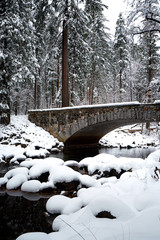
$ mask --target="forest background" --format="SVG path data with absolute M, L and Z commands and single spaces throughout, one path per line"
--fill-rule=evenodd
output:
M 111 37 L 110 31 L 107 27 L 107 6 L 100 0 L 0 0 L 0 123 L 9 123 L 10 119 L 10 114 L 26 114 L 29 109 L 61 107 L 78 105 L 133 101 L 146 102 L 152 102 L 160 98 L 160 54 L 159 47 L 160 17 L 160 4 L 159 0 L 128 0 L 129 11 L 127 15 L 120 12 L 117 20 L 114 38 Z

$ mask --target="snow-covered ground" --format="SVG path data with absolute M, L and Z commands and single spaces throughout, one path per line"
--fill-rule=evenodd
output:
M 145 124 L 136 124 L 122 127 L 111 132 L 106 135 L 100 140 L 100 144 L 105 147 L 118 147 L 123 148 L 127 147 L 130 148 L 141 147 L 146 148 L 149 146 L 154 146 L 156 147 L 160 145 L 160 125 L 159 125 L 156 123 L 151 123 L 150 130 L 148 130 L 145 128 Z
M 59 150 L 63 148 L 63 143 L 60 142 L 43 129 L 37 126 L 29 121 L 28 120 L 27 116 L 12 116 L 11 118 L 11 122 L 8 126 L 0 125 L 0 162 L 8 162 L 18 164 L 22 161 L 26 159 L 31 157 L 34 158 L 42 158 L 50 155 L 50 153 L 59 151 Z
M 25 233 L 17 238 L 17 240 L 77 240 L 81 239 L 92 240 L 94 239 L 99 240 L 160 240 L 160 148 L 150 154 L 146 159 L 117 157 L 109 154 L 100 154 L 94 157 L 89 157 L 82 159 L 79 163 L 75 161 L 64 161 L 60 159 L 52 157 L 48 157 L 48 154 L 35 152 L 44 150 L 50 152 L 53 147 L 63 145 L 43 130 L 30 123 L 26 118 L 18 118 L 14 117 L 11 124 L 6 127 L 1 126 L 2 137 L 0 146 L 1 162 L 10 161 L 12 163 L 20 163 L 17 167 L 8 171 L 4 176 L 0 178 L 0 186 L 7 189 L 8 191 L 17 189 L 26 192 L 34 193 L 43 191 L 48 189 L 57 194 L 50 197 L 46 204 L 46 209 L 48 216 L 55 214 L 58 215 L 53 222 L 52 227 L 54 231 L 48 234 L 40 232 Z M 131 140 L 138 141 L 139 137 L 135 137 Z M 124 143 L 127 135 L 123 139 L 119 142 Z M 21 154 L 21 160 L 18 159 L 17 154 Z M 19 132 L 19 139 L 17 139 L 17 132 Z M 22 146 L 23 143 L 28 145 L 26 147 Z M 20 143 L 16 146 L 13 142 Z M 147 136 L 147 143 L 150 141 Z M 130 144 L 128 139 L 127 144 Z M 126 134 L 124 130 L 122 133 Z M 119 134 L 116 133 L 118 138 Z

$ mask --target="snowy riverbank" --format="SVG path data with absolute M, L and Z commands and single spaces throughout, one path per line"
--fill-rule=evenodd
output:
M 55 218 L 52 225 L 53 232 L 48 234 L 44 232 L 39 232 L 25 233 L 17 238 L 17 240 L 77 240 L 81 239 L 94 240 L 122 240 L 156 240 L 160 239 L 160 149 L 150 154 L 146 159 L 117 157 L 109 154 L 100 154 L 94 157 L 88 157 L 83 159 L 79 162 L 73 161 L 64 161 L 60 159 L 52 157 L 48 157 L 52 151 L 57 151 L 62 148 L 63 144 L 43 130 L 31 123 L 24 117 L 13 117 L 11 124 L 5 127 L 0 125 L 1 130 L 0 157 L 1 164 L 7 162 L 18 164 L 16 168 L 9 170 L 4 176 L 0 178 L 0 189 L 3 191 L 19 191 L 32 194 L 50 191 L 51 196 L 46 204 L 46 216 Z M 116 138 L 121 144 L 130 142 L 127 133 L 122 129 L 123 139 L 120 132 L 116 132 Z M 153 136 L 153 141 L 157 143 L 157 139 L 152 135 L 146 141 L 146 148 L 149 140 Z M 132 139 L 137 143 L 140 137 L 136 135 Z M 109 141 L 113 140 L 112 136 Z
M 135 147 L 142 148 L 146 148 L 150 146 L 154 146 L 155 147 L 160 146 L 160 126 L 156 123 L 151 123 L 150 130 L 146 130 L 145 124 L 137 124 L 125 126 L 115 130 L 111 132 L 106 135 L 100 140 L 100 144 L 104 147 L 110 147 L 129 148 L 137 148 Z
M 48 156 L 52 153 L 54 153 L 62 150 L 63 148 L 63 143 L 60 142 L 43 129 L 30 122 L 27 118 L 27 116 L 23 116 L 19 115 L 21 116 L 12 116 L 11 118 L 11 122 L 8 126 L 0 125 L 0 162 L 8 162 L 16 164 L 28 158 L 43 158 Z

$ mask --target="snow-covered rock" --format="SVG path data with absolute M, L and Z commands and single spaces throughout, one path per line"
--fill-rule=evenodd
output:
M 17 240 L 51 240 L 49 236 L 45 233 L 39 232 L 34 232 L 30 233 L 26 233 L 18 237 Z
M 118 173 L 122 172 L 120 171 L 122 170 L 126 171 L 136 169 L 142 168 L 144 164 L 144 160 L 139 158 L 126 158 L 122 157 L 118 158 L 112 155 L 108 154 L 100 154 L 96 156 L 91 158 L 86 158 L 81 161 L 80 162 L 79 164 L 81 168 L 83 167 L 87 168 L 89 174 L 93 174 L 96 172 L 102 173 L 107 171 L 108 172 L 109 172 L 114 169 Z
M 27 176 L 24 174 L 21 173 L 17 174 L 10 179 L 8 181 L 6 187 L 8 190 L 11 190 L 19 188 L 23 183 L 27 181 Z
M 111 196 L 98 196 L 88 204 L 88 206 L 93 214 L 93 215 L 97 217 L 99 214 L 100 213 L 105 212 L 110 213 L 111 216 L 114 216 L 112 217 L 118 219 L 122 221 L 128 220 L 127 221 L 135 216 L 135 213 L 124 203 L 119 199 Z
M 37 180 L 30 180 L 25 182 L 24 182 L 21 187 L 21 190 L 25 192 L 39 192 L 41 188 L 41 183 Z
M 47 211 L 52 214 L 70 214 L 75 212 L 79 210 L 82 206 L 82 201 L 78 198 L 76 197 L 71 199 L 65 196 L 61 195 L 57 195 L 52 197 L 47 201 L 46 206 Z
M 49 156 L 50 154 L 48 150 L 40 148 L 41 149 L 37 150 L 33 149 L 34 150 L 30 149 L 26 151 L 25 152 L 25 156 L 26 154 L 27 158 L 44 158 Z

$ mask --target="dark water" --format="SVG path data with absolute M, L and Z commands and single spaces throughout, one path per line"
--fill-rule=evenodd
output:
M 14 240 L 20 235 L 27 232 L 35 232 L 35 231 L 48 233 L 52 231 L 51 224 L 52 226 L 52 222 L 49 218 L 46 212 L 46 208 L 45 208 L 47 200 L 50 197 L 38 194 L 30 194 L 14 191 L 0 191 L 0 239 L 5 240 Z M 94 156 L 100 153 L 106 153 L 114 155 L 118 157 L 122 156 L 123 157 L 139 157 L 145 159 L 149 154 L 155 150 L 155 148 L 149 148 L 145 149 L 137 148 L 129 149 L 107 148 L 103 148 L 101 149 L 94 149 L 90 150 L 88 149 L 84 151 L 80 150 L 81 151 L 74 151 L 66 153 L 59 153 L 51 156 L 54 156 L 66 160 L 75 160 L 79 161 L 85 157 Z M 4 175 L 9 169 L 14 167 L 7 166 L 6 164 L 0 164 L 0 177 L 4 176 Z
M 41 198 L 37 201 L 31 201 L 21 196 L 10 196 L 6 193 L 0 193 L 0 239 L 5 240 L 11 240 L 15 239 L 20 235 L 26 232 L 33 232 L 37 231 L 52 232 L 51 223 L 48 222 L 47 216 L 45 212 L 45 206 L 47 199 Z
M 65 153 L 61 152 L 56 154 L 51 155 L 58 158 L 60 158 L 66 161 L 69 160 L 74 160 L 79 161 L 86 157 L 92 157 L 97 155 L 101 153 L 104 153 L 113 155 L 117 157 L 123 157 L 140 158 L 145 159 L 150 153 L 156 150 L 157 149 L 153 147 L 150 147 L 146 148 L 129 148 L 131 149 L 124 148 L 118 149 L 120 148 L 110 148 L 92 149 L 88 149 L 82 150 L 84 149 L 72 151 L 66 152 Z

